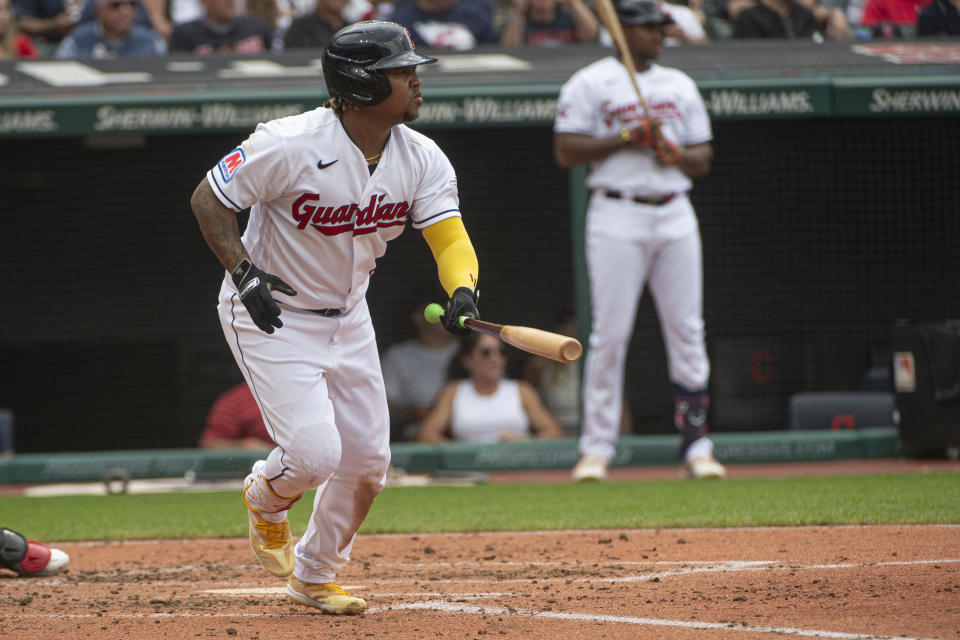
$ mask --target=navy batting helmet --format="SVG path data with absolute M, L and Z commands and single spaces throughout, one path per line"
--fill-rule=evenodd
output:
M 397 23 L 388 21 L 362 21 L 344 27 L 331 36 L 321 56 L 321 62 L 328 91 L 331 97 L 340 97 L 356 105 L 369 106 L 379 104 L 391 94 L 390 81 L 379 71 L 437 62 L 436 58 L 421 55 L 415 52 L 412 40 L 406 29 Z
M 670 24 L 674 22 L 670 16 L 662 11 L 659 3 L 655 0 L 616 0 L 615 5 L 618 16 L 623 25 L 662 24 Z

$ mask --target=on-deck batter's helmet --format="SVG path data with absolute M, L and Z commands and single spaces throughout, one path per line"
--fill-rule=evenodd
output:
M 437 62 L 436 58 L 420 55 L 414 51 L 414 45 L 409 32 L 396 22 L 374 20 L 358 22 L 344 27 L 331 36 L 321 56 L 321 60 L 326 86 L 331 97 L 339 97 L 357 105 L 372 106 L 384 101 L 391 93 L 390 81 L 379 71 Z
M 664 24 L 670 24 L 674 22 L 672 18 L 662 10 L 659 3 L 655 0 L 616 0 L 615 5 L 618 16 L 623 25 Z

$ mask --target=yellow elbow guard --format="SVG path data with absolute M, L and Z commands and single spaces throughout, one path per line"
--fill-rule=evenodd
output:
M 476 290 L 478 274 L 478 261 L 473 247 L 460 217 L 449 218 L 423 229 L 422 233 L 431 250 L 437 266 L 439 279 L 445 291 L 450 295 L 459 287 L 468 287 L 472 292 Z

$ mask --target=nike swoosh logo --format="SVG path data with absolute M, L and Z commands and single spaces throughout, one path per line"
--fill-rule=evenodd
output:
M 321 170 L 325 169 L 334 164 L 339 160 L 337 159 L 336 159 L 328 163 L 324 163 L 321 159 L 317 164 L 317 168 Z

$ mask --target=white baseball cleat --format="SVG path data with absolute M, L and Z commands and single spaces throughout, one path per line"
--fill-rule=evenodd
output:
M 578 463 L 572 471 L 572 480 L 576 482 L 589 481 L 601 481 L 606 479 L 607 475 L 607 462 L 599 456 L 585 455 L 580 458 Z
M 20 575 L 41 576 L 48 576 L 56 574 L 66 567 L 69 561 L 69 555 L 59 549 L 54 548 L 50 548 L 50 557 L 45 567 L 37 571 Z
M 684 466 L 685 475 L 690 478 L 698 479 L 719 478 L 725 477 L 726 473 L 725 467 L 711 456 L 700 456 L 687 461 Z

